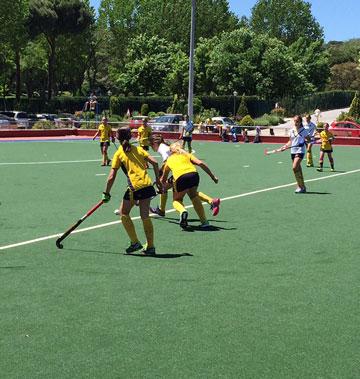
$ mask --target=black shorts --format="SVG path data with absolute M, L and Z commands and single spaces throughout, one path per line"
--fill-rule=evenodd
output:
M 320 152 L 321 151 L 325 153 L 332 153 L 333 151 L 332 147 L 331 149 L 324 149 L 320 148 Z
M 149 146 L 141 146 L 142 149 L 146 151 L 149 151 Z
M 110 142 L 108 141 L 104 142 L 100 142 L 100 147 L 103 148 L 105 146 L 109 147 L 110 146 Z
M 133 200 L 142 200 L 154 197 L 156 196 L 156 192 L 153 186 L 152 185 L 147 187 L 146 187 L 133 192 L 128 188 L 123 197 L 124 200 L 131 200 L 131 191 Z
M 304 154 L 302 153 L 298 153 L 294 154 L 291 154 L 291 159 L 294 160 L 295 158 L 299 158 L 303 159 L 304 158 Z
M 192 172 L 180 176 L 175 182 L 174 185 L 174 190 L 177 192 L 181 192 L 183 191 L 199 185 L 199 180 L 200 182 L 199 176 L 197 172 Z
M 192 141 L 192 137 L 190 136 L 183 136 L 182 139 L 184 142 L 191 142 Z

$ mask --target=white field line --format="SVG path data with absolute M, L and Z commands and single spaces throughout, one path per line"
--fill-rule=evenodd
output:
M 222 202 L 225 201 L 255 195 L 261 193 L 267 192 L 292 186 L 293 186 L 297 183 L 293 182 L 287 184 L 276 186 L 254 191 L 236 195 L 220 199 Z M 18 243 L 10 244 L 11 245 L 0 246 L 0 250 L 4 250 L 12 248 L 35 243 L 43 241 L 60 237 L 63 234 L 61 233 L 38 238 Z M 358 173 L 360 172 L 360 169 L 356 169 L 347 172 L 334 174 L 317 178 L 311 179 L 305 181 L 306 183 L 311 182 L 322 180 L 331 179 L 337 177 Z M 114 221 L 89 227 L 76 230 L 72 232 L 72 234 L 85 232 L 106 227 L 120 223 L 122 221 L 118 220 Z M 175 209 L 170 209 L 165 212 L 167 213 L 171 213 L 175 211 Z M 137 216 L 132 218 L 132 220 L 139 220 L 141 216 Z M 193 208 L 192 204 L 185 207 L 188 208 Z M 150 217 L 158 217 L 153 215 Z
M 101 160 L 99 159 L 96 159 L 92 160 L 84 160 L 64 161 L 51 161 L 41 162 L 43 161 L 37 162 L 7 162 L 9 163 L 4 162 L 0 163 L 0 166 L 15 165 L 32 165 L 51 164 L 56 164 L 79 163 L 98 162 Z

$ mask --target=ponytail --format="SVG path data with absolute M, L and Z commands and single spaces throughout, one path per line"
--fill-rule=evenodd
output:
M 130 128 L 126 127 L 122 127 L 117 130 L 117 138 L 121 144 L 122 148 L 123 148 L 124 152 L 130 152 L 131 150 L 131 145 L 129 141 L 130 141 L 131 137 L 131 132 Z

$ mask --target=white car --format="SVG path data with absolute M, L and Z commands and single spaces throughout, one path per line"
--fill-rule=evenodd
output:
M 0 114 L 4 115 L 14 120 L 15 120 L 16 123 L 18 128 L 23 129 L 27 129 L 31 127 L 27 113 L 22 111 L 0 111 Z
M 9 117 L 5 115 L 1 114 L 0 115 L 0 129 L 15 129 L 17 128 L 17 124 L 16 121 Z

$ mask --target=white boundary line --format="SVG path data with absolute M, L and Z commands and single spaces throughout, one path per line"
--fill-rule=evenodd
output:
M 15 162 L 3 163 L 5 162 L 0 163 L 0 166 L 15 165 L 31 165 L 50 164 L 54 164 L 73 163 L 79 163 L 98 162 L 102 160 L 98 159 L 95 159 L 93 160 L 84 160 L 64 161 L 50 161 L 44 162 L 46 161 L 34 162 Z
M 271 191 L 288 187 L 295 185 L 297 183 L 293 182 L 287 184 L 276 186 L 254 191 L 223 198 L 220 200 L 223 201 L 230 200 L 248 196 L 256 195 L 257 194 Z M 0 251 L 5 250 L 16 247 L 22 246 L 39 242 L 60 237 L 63 234 L 61 233 L 35 239 L 3 246 L 0 246 Z M 360 172 L 360 168 L 342 173 L 337 173 L 322 177 L 311 179 L 304 181 L 307 183 L 316 181 L 329 179 L 341 176 L 348 175 Z M 105 227 L 110 226 L 121 223 L 121 220 L 111 222 L 97 225 L 81 229 L 75 230 L 72 234 L 85 232 L 88 231 L 98 229 Z M 171 213 L 175 211 L 175 209 L 170 209 L 165 212 L 167 213 Z M 139 220 L 141 216 L 137 216 L 132 218 L 132 220 Z M 188 208 L 193 208 L 192 204 L 185 207 Z M 158 217 L 156 216 L 150 216 L 153 217 Z

